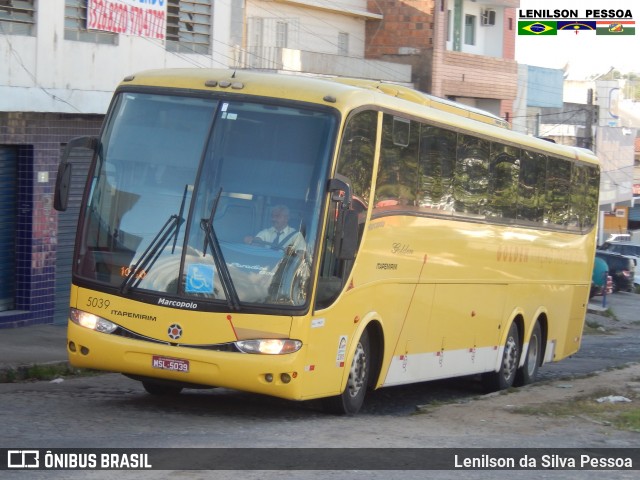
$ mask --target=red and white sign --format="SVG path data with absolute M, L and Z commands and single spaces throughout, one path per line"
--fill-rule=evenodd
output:
M 167 0 L 89 0 L 87 7 L 87 29 L 107 31 L 116 33 L 164 40 L 166 34 Z

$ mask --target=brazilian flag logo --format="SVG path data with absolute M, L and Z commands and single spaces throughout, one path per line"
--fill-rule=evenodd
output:
M 518 23 L 518 35 L 557 35 L 557 22 L 553 21 L 538 21 L 534 22 L 520 21 Z

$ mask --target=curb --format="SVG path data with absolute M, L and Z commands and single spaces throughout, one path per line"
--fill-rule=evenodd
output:
M 589 313 L 599 315 L 607 315 L 607 313 L 610 307 L 604 307 L 600 305 L 589 304 L 587 308 L 587 313 Z

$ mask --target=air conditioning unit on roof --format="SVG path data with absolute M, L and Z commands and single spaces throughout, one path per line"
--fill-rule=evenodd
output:
M 496 11 L 492 9 L 484 9 L 481 13 L 481 25 L 484 26 L 491 26 L 495 25 L 496 15 Z

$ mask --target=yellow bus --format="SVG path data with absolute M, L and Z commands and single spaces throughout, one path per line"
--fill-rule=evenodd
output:
M 68 143 L 58 170 L 55 207 L 66 209 L 71 172 L 70 155 L 79 147 L 92 149 L 93 159 L 84 194 L 75 248 L 68 329 L 68 355 L 73 366 L 119 372 L 139 381 L 150 394 L 176 394 L 186 387 L 223 387 L 295 400 L 320 399 L 328 411 L 353 414 L 361 408 L 367 389 L 476 374 L 492 390 L 533 382 L 541 364 L 562 359 L 579 350 L 594 258 L 599 179 L 599 164 L 592 153 L 515 133 L 499 117 L 398 86 L 371 81 L 208 69 L 144 71 L 124 79 L 116 90 L 99 137 L 74 138 Z

